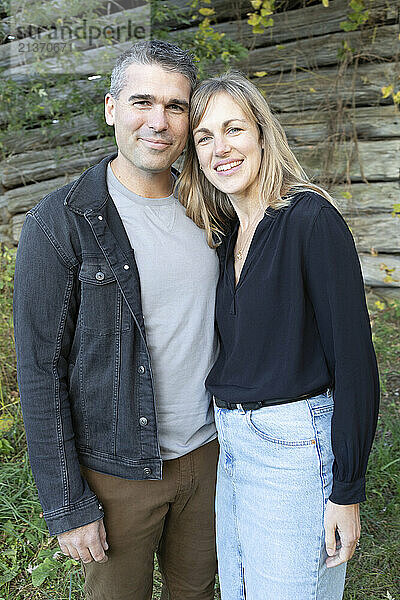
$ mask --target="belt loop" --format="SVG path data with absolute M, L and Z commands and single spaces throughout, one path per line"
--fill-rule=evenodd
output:
M 245 409 L 244 411 L 243 407 L 241 403 L 236 403 L 236 406 L 240 414 L 245 414 Z

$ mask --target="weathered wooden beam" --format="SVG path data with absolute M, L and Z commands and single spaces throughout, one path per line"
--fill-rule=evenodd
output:
M 145 5 L 148 11 L 149 8 L 146 0 L 132 0 L 120 2 L 119 0 L 102 0 L 98 3 L 104 5 L 103 10 L 99 4 L 96 8 L 92 5 L 93 10 L 92 12 L 97 14 L 99 18 L 112 18 L 115 13 L 127 12 L 135 9 L 139 9 Z M 66 2 L 61 2 L 58 0 L 46 0 L 46 6 L 47 14 L 53 17 L 53 24 L 57 19 L 61 19 L 65 22 L 70 22 L 74 19 L 80 19 L 80 25 L 84 18 L 88 16 L 88 13 L 84 13 L 84 7 L 82 6 L 79 16 L 71 13 L 71 5 Z M 2 35 L 5 38 L 10 35 L 15 35 L 15 25 L 26 25 L 25 13 L 21 18 L 21 12 L 15 12 L 16 6 L 12 5 L 12 16 L 8 16 L 2 19 Z M 45 26 L 43 22 L 37 24 Z
M 44 150 L 39 153 L 32 151 L 9 157 L 0 164 L 0 175 L 2 185 L 7 189 L 30 183 L 51 179 L 69 173 L 75 173 L 83 170 L 99 161 L 106 155 L 115 151 L 117 147 L 107 139 L 99 139 L 52 149 Z
M 132 45 L 131 41 L 126 41 L 107 47 L 92 48 L 82 52 L 80 56 L 68 55 L 64 58 L 64 66 L 58 57 L 44 59 L 39 63 L 33 62 L 8 68 L 3 71 L 3 76 L 13 80 L 20 84 L 27 82 L 33 77 L 45 74 L 50 78 L 56 74 L 65 73 L 75 74 L 77 78 L 87 75 L 91 76 L 99 74 L 108 74 L 111 70 L 118 56 Z
M 299 144 L 304 144 L 331 139 L 341 140 L 345 138 L 352 138 L 356 135 L 358 139 L 368 140 L 393 138 L 400 137 L 400 112 L 397 105 L 362 107 L 355 109 L 347 108 L 338 113 L 332 110 L 313 110 L 296 113 L 281 113 L 276 115 L 283 127 L 290 143 Z
M 225 21 L 233 18 L 239 20 L 246 17 L 248 12 L 253 10 L 249 0 L 231 0 L 228 2 L 225 0 L 212 0 L 210 7 L 214 9 L 218 21 Z M 186 0 L 174 0 L 170 3 L 180 10 L 181 15 L 187 18 L 192 16 L 193 12 L 190 8 L 190 3 Z M 167 22 L 172 34 L 175 29 L 188 29 L 187 25 L 178 24 L 177 22 L 172 19 Z M 198 24 L 199 20 L 197 19 L 192 19 L 189 24 Z
M 37 204 L 43 197 L 79 177 L 80 172 L 68 173 L 62 176 L 15 188 L 5 192 L 0 201 L 0 208 L 2 203 L 7 209 L 9 216 L 19 213 L 24 213 Z
M 369 184 L 359 183 L 354 183 L 350 185 L 343 185 L 335 186 L 329 190 L 339 209 L 345 215 L 351 215 L 356 216 L 361 213 L 371 214 L 383 212 L 387 214 L 392 212 L 394 204 L 400 203 L 400 189 L 397 183 L 389 182 L 374 182 Z
M 8 199 L 4 196 L 6 195 L 2 195 L 1 197 L 0 195 L 0 224 L 4 225 L 8 223 L 10 219 L 11 215 L 11 213 L 9 212 L 7 204 L 8 204 Z
M 328 176 L 344 182 L 349 178 L 354 182 L 369 181 L 399 181 L 400 155 L 400 139 L 387 140 L 383 143 L 379 141 L 359 141 L 357 145 L 350 141 L 333 147 L 323 142 L 319 144 L 310 144 L 306 146 L 292 146 L 294 153 L 305 170 L 309 177 L 320 177 L 323 173 Z
M 274 25 L 262 34 L 254 35 L 251 27 L 247 22 L 247 14 L 252 8 L 249 2 L 228 3 L 218 0 L 214 0 L 212 6 L 219 22 L 212 27 L 219 33 L 223 33 L 229 38 L 239 42 L 249 48 L 255 48 L 268 46 L 316 36 L 323 36 L 337 32 L 343 33 L 339 23 L 345 20 L 348 10 L 348 0 L 340 0 L 331 2 L 328 10 L 321 5 L 286 11 L 274 15 Z M 101 27 L 106 24 L 114 26 L 126 24 L 130 20 L 134 23 L 144 23 L 150 14 L 150 7 L 147 5 L 121 11 L 105 16 L 100 17 L 91 24 Z M 396 8 L 384 0 L 369 2 L 370 25 L 383 24 L 396 19 Z M 19 41 L 13 41 L 0 47 L 0 68 L 17 66 L 22 58 L 18 52 Z M 181 10 L 183 15 L 187 14 L 189 9 L 187 0 L 183 2 L 174 2 Z M 87 49 L 87 42 L 78 39 L 74 43 L 74 49 L 79 50 Z M 36 58 L 35 53 L 31 52 L 23 52 L 24 63 L 29 63 Z M 196 27 L 182 27 L 188 35 L 195 33 Z M 50 34 L 42 33 L 40 39 L 45 43 Z M 172 21 L 171 25 L 171 34 L 176 26 Z M 29 41 L 34 38 L 24 38 Z
M 393 104 L 392 99 L 382 99 L 382 87 L 397 81 L 400 74 L 400 64 L 395 62 L 380 62 L 382 63 L 361 64 L 356 68 L 350 67 L 342 73 L 339 67 L 322 68 L 316 71 L 307 70 L 268 76 L 253 79 L 254 83 L 264 92 L 272 109 L 277 112 L 301 112 L 314 109 L 324 110 L 329 109 L 342 109 L 344 105 L 360 107 L 381 104 Z
M 368 59 L 378 57 L 391 60 L 399 50 L 398 25 L 393 25 L 378 27 L 379 34 L 374 36 L 374 30 L 358 30 L 350 33 L 346 32 L 337 33 L 300 40 L 282 45 L 257 49 L 249 53 L 248 63 L 254 71 L 266 71 L 270 73 L 292 71 L 296 69 L 306 69 L 330 66 L 338 63 L 338 53 L 345 41 L 349 46 L 357 49 L 357 53 Z
M 400 300 L 400 288 L 398 287 L 388 288 L 390 287 L 371 287 L 367 296 L 367 300 L 374 308 L 374 302 L 378 300 Z
M 374 59 L 378 56 L 382 59 L 392 59 L 399 50 L 398 24 L 379 27 L 377 36 L 374 29 L 358 30 L 351 32 L 339 32 L 313 37 L 310 31 L 310 37 L 283 44 L 279 43 L 272 46 L 257 48 L 249 52 L 248 56 L 239 66 L 244 69 L 251 70 L 249 74 L 260 71 L 266 71 L 270 74 L 288 72 L 300 69 L 314 69 L 338 64 L 338 54 L 345 42 L 351 47 L 357 49 L 357 54 L 366 59 Z M 221 72 L 221 62 L 217 60 L 211 72 Z
M 391 288 L 400 287 L 400 256 L 393 254 L 378 254 L 378 256 L 373 256 L 369 254 L 360 253 L 359 256 L 363 274 L 364 281 L 366 285 L 378 287 L 389 287 Z
M 345 20 L 348 13 L 348 0 L 335 0 L 326 8 L 321 4 L 294 10 L 285 11 L 274 15 L 274 25 L 266 29 L 263 34 L 253 34 L 251 26 L 247 22 L 247 18 L 239 20 L 232 15 L 229 21 L 219 23 L 213 26 L 218 33 L 224 33 L 228 37 L 250 49 L 269 46 L 317 36 L 325 36 L 332 33 L 339 32 L 344 33 L 339 24 Z M 368 7 L 369 13 L 369 25 L 374 26 L 396 21 L 397 17 L 397 11 L 395 5 L 391 5 L 385 0 L 371 0 Z M 189 33 L 194 32 L 195 27 L 185 30 Z M 221 21 L 221 15 L 216 10 L 217 18 Z M 248 13 L 253 9 L 249 7 Z
M 135 32 L 142 38 L 150 33 L 150 7 L 147 5 L 91 20 L 86 25 L 86 35 L 77 38 L 74 32 L 77 27 L 83 27 L 82 20 L 66 29 L 63 38 L 59 32 L 58 39 L 54 39 L 54 31 L 44 32 L 36 37 L 27 37 L 22 40 L 16 40 L 0 46 L 0 68 L 4 68 L 4 76 L 23 82 L 27 79 L 27 74 L 34 75 L 44 68 L 50 73 L 67 71 L 89 74 L 98 68 L 102 74 L 112 65 L 112 61 L 127 47 L 140 38 L 134 36 Z M 115 46 L 105 46 L 104 40 L 96 39 L 97 33 L 106 28 L 115 27 Z M 104 57 L 110 62 L 103 63 Z M 89 39 L 91 31 L 94 39 Z M 70 44 L 74 45 L 72 53 Z M 128 33 L 133 37 L 129 38 Z
M 0 225 L 0 242 L 1 244 L 5 244 L 6 246 L 11 247 L 15 244 L 15 241 L 10 237 L 9 232 L 9 227 L 5 225 Z
M 40 36 L 32 37 L 27 37 L 9 42 L 0 46 L 0 68 L 13 68 L 23 64 L 30 64 L 40 58 L 40 50 L 35 52 L 30 49 L 35 42 L 44 44 L 49 42 L 53 48 L 57 41 L 66 43 L 73 42 L 74 51 L 87 51 L 89 44 L 89 35 L 92 30 L 92 46 L 97 48 L 102 41 L 97 39 L 97 27 L 101 32 L 106 27 L 113 27 L 115 39 L 122 41 L 135 42 L 138 38 L 129 39 L 128 34 L 135 35 L 135 26 L 145 27 L 149 34 L 151 13 L 150 4 L 146 3 L 140 6 L 91 19 L 86 24 L 86 32 L 83 23 L 84 17 L 77 19 L 75 23 L 71 20 L 69 25 L 65 25 L 63 30 L 59 29 L 58 40 L 54 38 L 56 33 L 52 30 L 40 32 Z M 77 37 L 75 32 L 78 27 L 82 28 Z M 143 35 L 139 29 L 138 34 Z M 33 29 L 34 34 L 37 29 Z M 82 33 L 86 33 L 85 38 Z
M 250 52 L 247 59 L 238 66 L 242 68 L 251 68 L 251 72 L 266 71 L 271 74 L 288 72 L 301 69 L 314 69 L 338 64 L 338 52 L 344 42 L 357 49 L 358 53 L 369 60 L 378 56 L 382 59 L 392 59 L 399 50 L 398 25 L 379 26 L 379 35 L 374 36 L 374 30 L 359 30 L 352 32 L 341 32 L 320 36 L 307 38 L 296 41 L 256 49 Z M 124 41 L 108 47 L 84 49 L 79 57 L 70 56 L 67 64 L 62 68 L 62 58 L 58 56 L 42 60 L 38 63 L 29 60 L 29 56 L 23 55 L 24 64 L 9 67 L 4 70 L 3 76 L 21 83 L 38 74 L 38 64 L 41 70 L 50 75 L 64 71 L 74 73 L 81 76 L 98 73 L 107 73 L 111 70 L 117 56 L 131 45 L 131 41 Z M 221 61 L 216 60 L 214 66 L 209 69 L 211 74 L 220 72 L 223 66 Z
M 25 220 L 26 216 L 26 214 L 18 214 L 13 216 L 10 222 L 10 225 L 9 232 L 13 241 L 17 243 L 19 240 L 23 224 Z
M 45 95 L 37 97 L 37 102 L 41 109 L 41 113 L 44 117 L 53 114 L 53 105 L 54 101 L 67 101 L 72 113 L 76 108 L 76 98 L 79 97 L 83 102 L 87 95 L 94 101 L 103 102 L 104 95 L 108 91 L 106 87 L 104 79 L 104 88 L 98 91 L 98 81 L 94 80 L 90 80 L 86 77 L 83 79 L 76 79 L 73 83 L 57 85 L 57 77 L 55 76 L 44 89 Z M 10 116 L 6 109 L 0 112 L 0 125 L 4 125 L 10 121 Z M 26 109 L 23 103 L 20 109 L 22 113 Z
M 82 114 L 77 114 L 68 119 L 62 119 L 49 125 L 39 127 L 29 130 L 16 130 L 6 134 L 2 140 L 3 148 L 6 153 L 19 153 L 64 145 L 97 137 L 101 135 L 101 128 L 96 120 L 92 117 Z
M 361 215 L 356 217 L 346 216 L 346 220 L 354 236 L 358 252 L 370 253 L 372 249 L 382 253 L 398 253 L 400 250 L 400 219 L 397 217 L 392 217 L 390 213 L 386 214 L 379 213 L 371 215 Z

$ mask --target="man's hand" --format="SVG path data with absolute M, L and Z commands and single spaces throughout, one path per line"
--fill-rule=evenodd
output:
M 326 548 L 328 555 L 326 562 L 327 567 L 333 567 L 349 560 L 353 555 L 357 545 L 360 535 L 360 525 L 359 504 L 343 505 L 334 504 L 328 499 L 325 514 L 325 536 Z M 340 538 L 340 547 L 337 549 L 335 533 L 336 529 Z
M 94 560 L 99 563 L 107 562 L 108 558 L 104 551 L 108 549 L 106 538 L 106 533 L 102 519 L 96 521 L 69 531 L 62 533 L 57 536 L 61 551 L 66 555 L 77 560 L 81 559 L 83 563 L 89 563 Z

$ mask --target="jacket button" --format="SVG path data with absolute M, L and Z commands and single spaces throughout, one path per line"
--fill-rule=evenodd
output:
M 103 506 L 99 503 L 98 505 L 98 509 L 101 510 L 103 510 Z
M 143 471 L 144 475 L 148 476 L 149 475 L 152 473 L 151 469 L 147 467 L 143 469 Z
M 144 374 L 145 372 L 145 367 L 142 365 L 140 365 L 137 370 L 139 374 Z
M 95 276 L 96 280 L 100 281 L 104 280 L 105 276 L 103 272 L 99 271 L 100 272 L 97 272 Z
M 139 422 L 141 426 L 146 426 L 148 423 L 148 419 L 145 417 L 140 417 Z
M 130 268 L 128 264 L 125 264 L 124 267 L 125 270 L 128 270 Z
M 99 215 L 98 217 L 98 221 L 99 219 L 100 221 L 104 219 L 103 218 L 102 215 Z

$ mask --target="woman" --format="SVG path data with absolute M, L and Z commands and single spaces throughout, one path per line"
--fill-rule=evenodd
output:
M 221 449 L 218 470 L 216 509 L 219 570 L 222 600 L 339 600 L 343 593 L 346 563 L 354 553 L 360 533 L 359 503 L 365 499 L 365 472 L 377 420 L 379 384 L 360 267 L 352 236 L 328 193 L 310 182 L 287 145 L 285 134 L 258 89 L 240 73 L 232 72 L 199 84 L 191 100 L 191 123 L 192 133 L 179 183 L 180 195 L 190 217 L 207 232 L 209 244 L 218 249 L 221 270 L 217 293 L 216 316 L 221 346 L 220 355 L 205 383 L 214 397 L 216 421 Z

